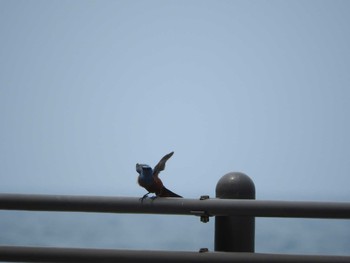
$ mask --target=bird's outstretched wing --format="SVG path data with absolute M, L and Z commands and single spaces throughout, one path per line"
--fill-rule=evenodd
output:
M 158 177 L 158 174 L 165 169 L 165 164 L 168 159 L 175 153 L 173 152 L 170 153 L 165 155 L 158 163 L 154 168 L 153 171 L 153 177 Z

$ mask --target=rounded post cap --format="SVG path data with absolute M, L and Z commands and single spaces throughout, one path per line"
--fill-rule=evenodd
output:
M 250 177 L 243 173 L 239 172 L 231 172 L 221 177 L 216 186 L 216 197 L 223 199 L 255 199 L 255 187 L 254 183 Z

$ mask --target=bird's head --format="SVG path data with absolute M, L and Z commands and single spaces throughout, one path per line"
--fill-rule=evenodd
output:
M 148 171 L 152 173 L 152 169 L 149 165 L 145 164 L 138 164 L 137 162 L 136 167 L 136 171 L 140 174 L 146 172 L 144 171 Z

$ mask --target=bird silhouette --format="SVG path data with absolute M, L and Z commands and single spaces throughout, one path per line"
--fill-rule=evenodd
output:
M 147 197 L 151 193 L 155 193 L 156 197 L 183 197 L 176 194 L 171 191 L 165 187 L 159 177 L 159 173 L 165 169 L 165 164 L 170 157 L 175 153 L 173 152 L 165 155 L 158 163 L 153 170 L 148 164 L 142 164 L 136 163 L 136 170 L 139 174 L 138 179 L 138 184 L 143 187 L 148 191 L 142 198 L 143 199 Z

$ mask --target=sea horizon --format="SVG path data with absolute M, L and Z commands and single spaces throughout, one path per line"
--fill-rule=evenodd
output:
M 206 248 L 214 252 L 214 217 L 207 223 L 200 222 L 199 217 L 189 216 L 149 215 L 131 215 L 86 213 L 50 212 L 0 211 L 0 226 L 2 234 L 0 236 L 0 246 L 33 246 L 56 247 L 123 249 L 146 250 L 197 251 L 201 248 Z M 287 254 L 330 255 L 350 255 L 349 245 L 350 241 L 350 220 L 345 220 L 282 218 L 256 218 L 255 241 L 255 252 L 260 253 Z

